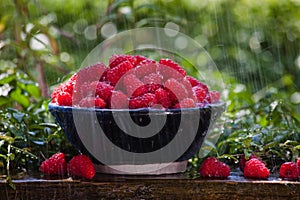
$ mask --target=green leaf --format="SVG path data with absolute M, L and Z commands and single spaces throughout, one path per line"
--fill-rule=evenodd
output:
M 39 98 L 40 96 L 40 92 L 39 88 L 35 85 L 31 84 L 27 84 L 29 85 L 26 85 L 26 90 L 29 94 L 35 98 Z
M 14 80 L 16 79 L 16 78 L 15 74 L 13 74 L 3 73 L 2 75 L 1 73 L 0 85 L 8 84 Z
M 5 97 L 1 97 L 0 95 L 0 106 L 2 106 L 10 102 L 10 99 Z
M 28 107 L 30 104 L 30 102 L 29 98 L 22 94 L 20 89 L 18 87 L 16 90 L 12 91 L 10 95 L 12 99 L 19 103 L 21 105 L 25 107 Z

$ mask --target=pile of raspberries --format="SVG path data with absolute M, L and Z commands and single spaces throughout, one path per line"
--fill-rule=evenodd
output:
M 217 91 L 210 91 L 206 84 L 186 74 L 184 68 L 174 61 L 167 58 L 161 58 L 159 62 L 140 55 L 122 55 L 113 55 L 109 60 L 109 66 L 99 62 L 80 70 L 64 83 L 60 84 L 52 93 L 52 103 L 62 106 L 68 106 L 93 108 L 123 109 L 152 108 L 161 109 L 184 108 L 202 107 L 208 104 L 215 103 L 220 101 L 220 93 Z

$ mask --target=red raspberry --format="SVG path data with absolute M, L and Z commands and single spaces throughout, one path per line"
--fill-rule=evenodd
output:
M 280 178 L 291 180 L 297 180 L 299 178 L 298 165 L 293 162 L 286 162 L 284 163 L 280 166 L 279 175 Z
M 218 160 L 217 158 L 213 157 L 208 157 L 208 158 L 204 160 L 199 170 L 201 177 L 218 178 L 227 178 L 230 174 L 230 167 L 226 164 Z
M 72 97 L 74 90 L 74 86 L 76 82 L 77 76 L 76 72 L 74 75 L 72 75 L 70 79 L 64 83 L 60 84 L 57 88 L 55 88 L 51 95 L 52 103 L 58 103 L 57 99 L 61 92 L 65 92 L 70 94 Z
M 159 64 L 157 67 L 157 73 L 161 75 L 163 78 L 163 82 L 164 82 L 169 79 L 172 78 L 177 80 L 180 81 L 185 77 L 181 75 L 183 74 L 181 74 L 176 70 L 170 67 L 165 65 Z
M 213 103 L 221 101 L 220 100 L 220 93 L 217 91 L 210 91 L 209 94 L 210 98 L 210 102 Z
M 189 81 L 192 87 L 203 84 L 202 82 L 201 82 L 195 78 L 190 76 L 186 76 L 184 79 Z
M 239 162 L 239 167 L 242 172 L 244 172 L 245 164 L 248 160 L 255 158 L 259 159 L 258 158 L 256 155 L 252 154 L 250 155 L 248 159 L 246 159 L 244 154 L 240 157 Z
M 84 82 L 89 82 L 98 81 L 100 80 L 104 72 L 106 71 L 107 67 L 102 63 L 99 62 L 95 64 L 88 67 L 83 68 L 78 71 L 77 74 L 76 88 L 80 88 L 82 84 L 86 83 Z
M 83 98 L 79 103 L 79 106 L 82 107 L 93 108 L 91 107 L 100 108 L 105 108 L 106 104 L 104 100 L 102 98 L 98 97 L 87 97 Z
M 150 60 L 151 59 L 147 59 L 142 61 L 135 67 L 133 74 L 134 73 L 138 78 L 142 78 L 152 73 L 156 73 L 157 69 L 157 65 L 156 61 Z
M 75 74 L 71 76 L 71 78 L 60 86 L 62 90 L 71 94 L 72 95 L 73 93 L 75 84 L 76 84 L 77 75 L 75 72 Z
M 129 107 L 130 109 L 145 108 L 155 106 L 153 105 L 157 104 L 157 100 L 155 94 L 150 93 L 146 93 L 146 94 L 134 98 L 129 100 Z
M 175 79 L 173 78 L 171 78 L 167 80 L 164 85 L 165 88 L 170 91 L 171 95 L 171 99 L 173 102 L 173 103 L 177 102 L 174 98 L 174 97 L 179 100 L 179 101 L 188 97 L 188 92 L 184 86 L 184 85 L 179 82 Z
M 142 81 L 143 83 L 148 84 L 154 83 L 157 84 L 162 84 L 163 78 L 163 76 L 159 74 L 155 73 L 152 73 L 148 75 L 143 78 Z
M 139 65 L 141 61 L 146 60 L 148 60 L 146 59 L 151 60 L 149 59 L 143 56 L 139 55 L 135 55 L 134 57 L 135 57 L 137 65 Z
M 81 85 L 80 89 L 76 89 L 76 94 L 75 92 L 76 97 L 78 95 L 82 98 L 84 98 L 88 96 L 95 96 L 96 88 L 98 84 L 99 81 L 95 81 L 91 82 L 86 82 Z
M 179 103 L 179 101 L 175 94 L 167 88 L 164 88 L 166 91 L 171 102 L 171 105 L 175 105 L 175 104 Z
M 195 86 L 192 89 L 194 96 L 197 101 L 197 103 L 202 103 L 206 100 L 208 92 L 207 94 L 207 92 L 205 88 L 199 85 Z
M 261 160 L 254 158 L 246 162 L 244 170 L 244 175 L 246 178 L 261 179 L 266 179 L 268 178 L 270 174 L 269 170 Z
M 160 88 L 156 90 L 155 93 L 156 98 L 158 103 L 162 105 L 164 108 L 168 108 L 171 107 L 172 103 L 170 99 L 169 98 L 168 94 L 166 90 L 162 88 Z
M 211 101 L 211 97 L 209 93 L 208 92 L 205 98 L 202 103 L 204 104 L 208 104 L 213 103 Z
M 128 99 L 126 95 L 121 91 L 113 91 L 112 94 L 111 99 L 109 101 L 109 108 L 116 109 L 128 108 Z
M 62 89 L 60 86 L 60 85 L 54 89 L 51 95 L 51 102 L 54 103 L 58 104 L 57 99 L 58 96 Z
M 121 77 L 127 72 L 132 69 L 133 69 L 133 65 L 129 62 L 128 61 L 124 61 L 117 66 L 107 71 L 106 78 L 109 83 L 113 86 L 115 86 Z
M 68 171 L 69 175 L 74 176 L 76 176 L 88 179 L 92 179 L 96 173 L 94 166 L 94 165 L 91 160 L 87 156 L 83 155 L 76 155 L 78 156 L 74 156 L 69 162 L 67 166 Z
M 74 90 L 73 88 L 74 88 L 75 83 L 71 81 L 67 81 L 66 83 L 62 84 L 61 88 L 62 86 L 62 91 L 66 92 L 72 95 Z
M 196 107 L 196 104 L 194 100 L 190 98 L 186 98 L 182 100 L 173 107 L 176 108 L 191 108 Z
M 104 82 L 98 82 L 97 85 L 95 96 L 98 97 L 102 98 L 105 101 L 107 101 L 110 97 L 112 93 L 112 92 L 114 89 L 114 87 Z
M 163 58 L 161 59 L 160 59 L 159 63 L 163 65 L 168 66 L 180 73 L 184 78 L 186 75 L 186 73 L 184 69 L 175 62 L 173 60 L 166 58 L 167 59 Z
M 40 169 L 43 174 L 50 175 L 62 175 L 66 174 L 67 168 L 67 164 L 65 159 L 65 155 L 62 153 L 56 153 L 49 158 L 42 162 L 41 166 L 40 164 Z
M 113 68 L 119 65 L 119 64 L 125 62 L 123 61 L 127 61 L 129 62 L 134 66 L 135 66 L 137 61 L 135 56 L 129 55 L 119 54 L 121 55 L 112 55 L 112 56 L 109 60 L 109 67 L 112 68 Z
M 299 170 L 299 177 L 300 175 L 300 158 L 298 158 L 296 162 L 297 165 Z
M 63 106 L 72 106 L 72 96 L 71 94 L 67 92 L 62 91 L 58 93 L 56 99 L 56 100 L 58 104 L 58 105 Z
M 155 94 L 155 91 L 163 86 L 161 84 L 151 83 L 149 84 L 146 85 L 146 86 L 148 90 L 149 93 L 151 93 Z
M 81 98 L 84 98 L 89 96 L 94 97 L 99 97 L 106 101 L 110 98 L 111 94 L 114 89 L 115 88 L 107 83 L 98 81 L 94 81 L 92 82 L 83 84 L 80 89 L 80 94 Z
M 107 77 L 107 73 L 110 69 L 111 68 L 106 68 L 102 75 L 100 79 L 101 82 L 108 82 Z
M 125 76 L 123 80 L 123 86 L 125 87 L 127 95 L 130 97 L 135 97 L 140 96 L 148 92 L 147 86 L 141 81 L 133 74 L 129 74 Z
M 186 89 L 188 93 L 188 97 L 191 98 L 193 98 L 195 101 L 196 99 L 194 96 L 193 89 L 192 91 L 192 86 L 188 80 L 184 78 L 185 79 L 183 79 L 179 81 Z

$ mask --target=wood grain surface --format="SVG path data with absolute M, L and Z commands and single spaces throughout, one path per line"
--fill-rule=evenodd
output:
M 87 199 L 300 199 L 300 182 L 296 182 L 279 180 L 266 180 L 262 181 L 254 180 L 248 180 L 238 177 L 231 176 L 225 180 L 197 179 L 190 179 L 181 174 L 162 176 L 130 176 L 97 174 L 95 178 L 91 181 L 68 178 L 66 179 L 54 179 L 50 180 L 38 178 L 23 180 L 17 180 L 13 182 L 16 187 L 15 191 L 4 181 L 0 181 L 0 199 L 3 200 L 26 200 L 45 200 L 52 199 L 56 200 L 69 199 L 75 200 L 80 199 L 82 200 Z

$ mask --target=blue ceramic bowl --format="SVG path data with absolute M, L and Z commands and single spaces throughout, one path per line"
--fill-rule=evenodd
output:
M 99 125 L 108 139 L 119 148 L 129 152 L 140 154 L 158 151 L 168 144 L 179 134 L 181 134 L 181 141 L 185 140 L 185 137 L 193 137 L 190 143 L 174 161 L 177 162 L 186 161 L 198 153 L 210 127 L 213 125 L 225 109 L 225 104 L 221 102 L 212 104 L 199 108 L 175 109 L 162 110 L 136 109 L 131 110 L 125 109 L 120 109 L 116 110 L 108 109 L 80 108 L 76 107 L 60 106 L 49 103 L 49 110 L 55 118 L 71 143 L 81 152 L 90 156 L 96 164 L 104 163 L 95 157 L 89 150 L 90 148 L 84 145 L 82 138 L 78 133 L 78 128 L 74 122 L 79 119 L 86 127 L 87 135 L 95 130 L 95 124 Z M 119 127 L 120 123 L 129 114 L 134 123 L 141 127 L 146 126 L 150 123 L 152 117 L 165 120 L 161 129 L 154 135 L 147 137 L 139 137 L 128 134 L 123 129 Z M 123 158 L 121 161 L 117 158 L 110 163 L 115 165 L 122 164 L 147 164 L 154 161 L 145 157 L 145 161 L 131 159 L 127 160 Z M 96 146 L 101 152 L 105 152 L 109 157 L 110 149 L 101 144 L 99 140 Z M 175 153 L 177 147 L 174 145 L 174 151 L 170 151 L 161 156 L 156 162 L 165 162 L 164 157 Z M 91 116 L 96 116 L 96 124 L 94 119 L 91 120 Z M 126 128 L 130 131 L 130 126 Z M 76 115 L 76 120 L 73 119 Z

